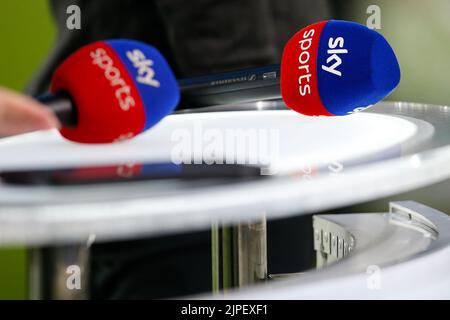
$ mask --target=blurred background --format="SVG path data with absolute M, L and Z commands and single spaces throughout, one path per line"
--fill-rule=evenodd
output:
M 0 37 L 3 42 L 0 52 L 0 85 L 17 90 L 23 90 L 26 84 L 42 62 L 52 46 L 55 32 L 46 0 L 1 0 L 0 5 Z M 25 250 L 18 248 L 13 249 L 0 249 L 0 299 L 21 299 L 26 298 L 26 287 Z
M 392 46 L 398 58 L 401 68 L 402 75 L 400 85 L 391 95 L 388 99 L 406 101 L 446 105 L 450 104 L 449 76 L 450 72 L 450 20 L 447 13 L 450 12 L 450 0 L 432 0 L 428 1 L 414 0 L 398 0 L 394 1 L 382 0 L 339 0 L 333 2 L 336 8 L 337 15 L 343 19 L 366 24 L 369 17 L 367 10 L 371 5 L 377 5 L 381 12 L 381 27 L 378 31 L 384 35 Z
M 388 39 L 397 55 L 401 66 L 402 74 L 401 82 L 397 90 L 388 97 L 389 100 L 397 100 L 450 105 L 449 77 L 450 73 L 450 20 L 447 15 L 450 10 L 450 0 L 398 0 L 394 1 L 380 0 L 329 0 L 335 12 L 333 17 L 366 24 L 368 19 L 373 22 L 373 11 L 366 13 L 370 5 L 377 5 L 380 9 L 380 32 Z M 22 90 L 44 59 L 51 47 L 56 32 L 46 0 L 0 0 L 0 36 L 3 44 L 0 53 L 0 85 L 17 90 Z M 26 299 L 26 273 L 25 264 L 26 254 L 23 248 L 0 249 L 0 299 Z M 408 198 L 432 204 L 438 209 L 449 212 L 449 206 L 442 197 L 438 198 L 432 187 L 408 194 Z M 364 205 L 368 211 L 379 210 L 377 203 Z M 403 199 L 405 195 L 400 195 L 395 199 Z

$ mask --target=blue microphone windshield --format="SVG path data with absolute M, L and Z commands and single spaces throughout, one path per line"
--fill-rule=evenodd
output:
M 345 115 L 360 107 L 366 107 L 379 101 L 389 94 L 398 84 L 400 80 L 400 69 L 395 55 L 391 47 L 382 35 L 362 25 L 351 22 L 330 20 L 324 26 L 320 38 L 317 57 L 317 81 L 319 94 L 323 105 L 332 115 Z
M 145 124 L 143 130 L 150 128 L 175 109 L 180 99 L 180 95 L 177 81 L 170 67 L 165 59 L 157 49 L 149 45 L 133 40 L 115 40 L 106 41 L 107 44 L 111 46 L 126 68 L 133 81 L 135 87 L 141 98 L 144 107 L 145 115 Z

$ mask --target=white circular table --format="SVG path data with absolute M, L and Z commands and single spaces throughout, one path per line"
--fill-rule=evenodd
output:
M 264 177 L 249 180 L 237 179 L 233 181 L 214 178 L 191 181 L 172 180 L 147 181 L 79 186 L 21 186 L 2 183 L 0 187 L 0 246 L 23 245 L 34 247 L 78 248 L 87 243 L 153 236 L 184 231 L 205 229 L 213 225 L 228 225 L 251 221 L 258 223 L 262 217 L 270 219 L 311 213 L 375 199 L 425 186 L 447 179 L 450 175 L 450 107 L 443 106 L 382 102 L 365 112 L 343 117 L 306 117 L 285 109 L 281 100 L 240 105 L 205 108 L 194 113 L 179 113 L 167 117 L 153 129 L 133 140 L 112 145 L 80 145 L 65 141 L 55 131 L 39 132 L 0 140 L 0 171 L 107 165 L 121 163 L 158 163 L 184 159 L 214 161 L 221 159 L 261 166 Z M 77 250 L 72 259 L 83 259 Z

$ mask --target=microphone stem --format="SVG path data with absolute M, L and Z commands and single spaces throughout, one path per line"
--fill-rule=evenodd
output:
M 69 95 L 61 92 L 54 95 L 50 94 L 46 94 L 36 98 L 38 101 L 42 103 L 55 114 L 58 119 L 63 126 L 68 127 L 73 127 L 77 125 L 77 113 L 72 101 Z
M 280 65 L 269 65 L 269 66 L 250 68 L 184 79 L 178 81 L 181 92 L 181 99 L 178 110 L 195 108 L 218 105 L 233 104 L 237 104 L 262 100 L 276 99 L 281 97 L 280 86 Z
M 281 97 L 280 88 L 280 65 L 270 65 L 265 67 L 249 68 L 240 70 L 221 73 L 178 80 L 181 93 L 181 100 L 177 110 L 197 108 L 218 105 L 233 104 L 237 104 L 261 100 L 277 99 Z M 77 114 L 76 109 L 69 95 L 63 92 L 54 95 L 48 94 L 35 98 L 53 111 L 63 126 L 75 127 L 77 124 Z

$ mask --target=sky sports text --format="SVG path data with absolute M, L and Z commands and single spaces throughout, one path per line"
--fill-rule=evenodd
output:
M 311 72 L 313 68 L 309 65 L 311 54 L 308 50 L 311 48 L 313 39 L 315 32 L 314 28 L 304 32 L 303 39 L 298 42 L 301 50 L 298 59 L 299 64 L 298 69 L 305 72 L 298 77 L 299 90 L 302 97 L 311 93 L 310 80 L 312 76 Z M 342 63 L 342 59 L 339 55 L 348 53 L 348 50 L 343 47 L 345 41 L 343 37 L 332 38 L 331 36 L 328 40 L 328 48 L 327 53 L 330 55 L 326 61 L 328 65 L 321 65 L 322 70 L 323 70 L 339 77 L 343 76 L 342 73 L 338 68 Z M 303 86 L 304 79 L 306 79 L 306 84 Z
M 135 100 L 131 92 L 132 88 L 124 79 L 121 74 L 119 69 L 115 66 L 113 60 L 103 48 L 98 48 L 90 52 L 90 56 L 92 59 L 92 64 L 97 66 L 103 70 L 105 78 L 109 81 L 111 87 L 117 87 L 115 95 L 120 107 L 123 111 L 127 111 L 136 105 Z M 143 52 L 137 49 L 127 52 L 127 56 L 137 70 L 138 71 L 136 81 L 142 84 L 159 88 L 161 83 L 155 78 L 155 72 L 153 68 L 153 61 L 145 56 Z

